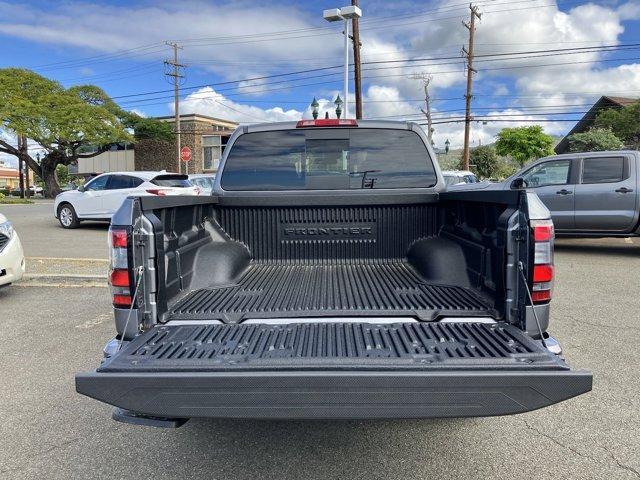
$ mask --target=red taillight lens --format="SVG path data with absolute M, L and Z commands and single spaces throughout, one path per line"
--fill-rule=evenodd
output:
M 110 278 L 110 284 L 115 287 L 129 287 L 130 285 L 129 278 L 129 274 L 128 270 L 124 269 L 115 269 L 111 271 Z
M 118 248 L 127 248 L 128 244 L 128 232 L 125 230 L 115 229 L 111 229 L 111 247 Z
M 165 196 L 171 192 L 171 190 L 169 189 L 147 189 L 146 192 L 151 194 L 161 196 Z
M 549 223 L 543 223 L 533 226 L 534 234 L 534 242 L 545 242 L 549 241 L 553 238 L 554 234 L 554 229 L 553 224 Z
M 553 280 L 554 273 L 554 269 L 552 265 L 535 265 L 533 272 L 533 283 L 550 282 Z
M 538 303 L 547 302 L 551 300 L 551 290 L 543 290 L 541 291 L 533 291 L 532 294 L 532 298 L 534 303 Z
M 113 305 L 116 307 L 124 307 L 129 308 L 132 304 L 132 299 L 130 295 L 122 294 L 114 294 L 113 297 Z

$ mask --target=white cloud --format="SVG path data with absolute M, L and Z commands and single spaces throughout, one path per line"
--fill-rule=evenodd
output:
M 17 159 L 15 156 L 4 153 L 0 153 L 0 163 L 13 168 L 17 168 Z M 4 130 L 0 129 L 0 139 L 15 146 L 17 141 L 16 136 Z
M 299 120 L 302 118 L 303 112 L 292 109 L 286 111 L 279 107 L 264 109 L 254 106 L 235 102 L 221 94 L 215 92 L 212 87 L 204 87 L 188 95 L 180 104 L 180 110 L 182 114 L 193 113 L 197 113 L 224 119 L 235 121 L 241 123 L 252 123 L 274 121 L 288 121 Z M 173 108 L 173 104 L 168 104 L 169 108 Z
M 621 5 L 617 10 L 618 14 L 622 20 L 636 20 L 640 19 L 640 2 L 634 0 Z
M 0 1 L 0 33 L 42 43 L 89 48 L 101 52 L 110 53 L 135 48 L 123 58 L 142 59 L 162 59 L 170 53 L 164 42 L 172 38 L 185 47 L 181 53 L 184 61 L 192 67 L 213 71 L 226 78 L 247 78 L 257 70 L 266 71 L 277 69 L 278 63 L 304 65 L 328 56 L 338 59 L 341 46 L 339 28 L 329 28 L 321 23 L 320 13 L 312 18 L 294 4 L 250 5 L 244 2 L 209 3 L 197 2 L 155 2 L 151 4 L 117 6 L 83 2 L 61 2 L 50 8 L 41 8 Z M 255 37 L 256 34 L 267 34 L 276 31 L 292 32 L 276 42 Z M 306 31 L 319 25 L 321 29 L 311 32 Z M 308 33 L 322 33 L 322 37 L 314 37 Z M 229 37 L 236 37 L 233 43 L 229 43 Z
M 167 39 L 176 39 L 186 47 L 182 55 L 189 68 L 211 71 L 226 79 L 247 78 L 340 63 L 342 43 L 339 26 L 327 27 L 308 4 L 288 3 L 250 4 L 246 1 L 222 3 L 182 2 L 160 2 L 116 6 L 93 3 L 61 2 L 48 9 L 0 1 L 0 33 L 44 43 L 87 48 L 100 52 L 110 53 L 138 45 L 159 45 L 131 52 L 131 59 L 160 60 L 170 52 L 161 43 Z M 369 0 L 361 32 L 363 60 L 368 61 L 447 57 L 454 59 L 437 62 L 433 60 L 362 65 L 366 91 L 365 116 L 387 117 L 409 113 L 419 115 L 421 103 L 413 100 L 423 96 L 421 82 L 409 78 L 412 72 L 432 73 L 431 94 L 437 98 L 446 89 L 455 88 L 455 93 L 445 95 L 461 97 L 465 79 L 462 60 L 458 60 L 459 48 L 467 42 L 467 31 L 459 22 L 468 17 L 468 9 L 458 0 L 432 1 L 427 7 L 411 2 L 384 3 L 378 0 Z M 540 55 L 534 58 L 490 61 L 479 56 L 477 62 L 476 91 L 493 92 L 497 97 L 495 105 L 505 105 L 508 93 L 522 95 L 511 102 L 518 107 L 588 103 L 600 94 L 640 95 L 640 65 L 631 60 L 625 66 L 612 66 L 599 60 L 635 55 L 632 51 L 613 54 L 590 52 L 577 55 Z M 550 0 L 515 1 L 511 4 L 482 2 L 483 16 L 477 27 L 476 54 L 580 47 L 597 44 L 619 44 L 625 21 L 640 19 L 640 1 L 587 3 L 563 12 Z M 247 122 L 310 118 L 310 112 L 280 107 L 263 108 L 229 99 L 208 87 L 191 93 L 182 102 L 181 110 Z M 517 122 L 474 124 L 472 132 L 477 141 L 488 142 L 502 126 L 517 126 Z M 463 128 L 461 124 L 436 125 L 436 143 L 449 138 L 454 147 L 460 145 Z M 279 79 L 243 81 L 235 87 L 267 99 L 272 92 L 254 92 Z M 443 13 L 366 23 L 379 17 L 427 9 L 441 8 Z M 338 91 L 317 89 L 322 113 L 334 110 L 332 101 Z M 254 35 L 283 30 L 291 32 L 288 39 L 277 41 L 258 40 Z M 562 132 L 568 124 L 544 123 L 547 131 Z M 547 64 L 573 62 L 568 65 L 555 66 Z M 379 69 L 392 65 L 398 68 Z

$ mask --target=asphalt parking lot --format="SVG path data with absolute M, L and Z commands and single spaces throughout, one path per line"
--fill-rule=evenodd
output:
M 640 240 L 558 240 L 556 252 L 557 275 L 551 332 L 560 339 L 571 365 L 594 371 L 594 392 L 549 408 L 517 416 L 476 419 L 356 422 L 301 422 L 192 420 L 179 430 L 160 430 L 119 424 L 110 420 L 110 408 L 75 393 L 73 374 L 97 367 L 103 345 L 113 334 L 108 291 L 105 287 L 35 286 L 26 284 L 0 289 L 0 341 L 3 345 L 0 365 L 4 385 L 0 397 L 0 478 L 206 478 L 225 479 L 272 478 L 302 479 L 355 478 L 452 479 L 465 478 L 534 479 L 640 479 L 640 389 L 638 333 L 640 318 Z M 10 207 L 0 210 L 14 221 L 29 257 L 103 258 L 106 254 L 106 226 L 95 223 L 70 232 L 58 227 L 50 213 L 51 205 Z
M 27 257 L 38 257 L 108 259 L 108 250 L 106 241 L 107 235 L 108 223 L 83 221 L 77 230 L 66 230 L 61 228 L 53 212 L 53 200 L 40 200 L 34 205 L 0 205 L 0 212 L 10 219 L 19 235 Z

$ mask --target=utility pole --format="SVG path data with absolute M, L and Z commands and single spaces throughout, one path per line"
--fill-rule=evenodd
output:
M 180 154 L 181 147 L 180 134 L 181 128 L 180 124 L 179 103 L 179 88 L 181 80 L 185 76 L 180 73 L 180 68 L 184 68 L 185 65 L 178 63 L 178 49 L 183 49 L 176 42 L 164 42 L 169 46 L 173 48 L 173 60 L 165 60 L 164 64 L 170 69 L 164 74 L 171 80 L 169 80 L 174 86 L 174 103 L 175 117 L 174 122 L 176 137 L 175 136 L 176 152 L 176 157 L 178 164 L 178 173 L 182 173 Z M 188 163 L 185 166 L 186 173 L 188 173 Z
M 25 197 L 24 167 L 24 162 L 21 155 L 18 158 L 19 182 L 20 198 L 24 199 Z M 17 138 L 18 146 L 18 151 L 22 154 L 27 152 L 27 141 L 25 136 L 19 133 Z
M 363 117 L 361 89 L 361 60 L 360 51 L 361 45 L 359 35 L 359 17 L 356 16 L 352 18 L 352 36 L 354 56 L 354 62 L 355 84 L 354 88 L 355 92 L 356 114 L 356 119 L 362 119 Z M 351 0 L 351 5 L 358 7 L 358 0 Z
M 466 99 L 464 144 L 463 157 L 463 170 L 469 170 L 469 148 L 470 126 L 472 119 L 471 110 L 473 74 L 478 72 L 473 68 L 474 50 L 475 20 L 481 18 L 481 15 L 478 11 L 478 7 L 471 4 L 469 6 L 471 14 L 470 22 L 463 22 L 463 24 L 469 31 L 469 41 L 468 48 L 463 47 L 462 52 L 467 61 L 467 83 L 465 99 Z
M 430 102 L 430 97 L 428 88 L 432 79 L 432 75 L 425 73 L 417 73 L 412 75 L 411 79 L 412 78 L 416 80 L 422 80 L 423 84 L 424 91 L 425 97 L 425 104 L 426 110 L 421 108 L 421 110 L 426 117 L 427 121 L 427 126 L 428 130 L 427 132 L 429 141 L 432 146 L 433 144 L 433 139 L 432 141 L 433 131 Z

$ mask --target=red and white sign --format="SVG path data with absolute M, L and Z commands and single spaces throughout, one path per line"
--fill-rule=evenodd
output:
M 192 153 L 190 148 L 187 146 L 185 146 L 181 148 L 180 155 L 181 161 L 185 162 L 185 163 L 190 161 L 192 157 Z

